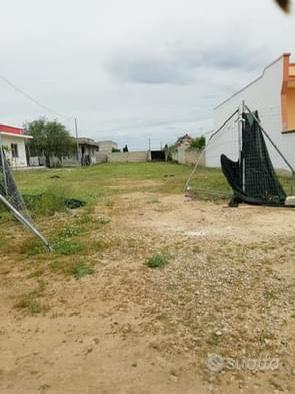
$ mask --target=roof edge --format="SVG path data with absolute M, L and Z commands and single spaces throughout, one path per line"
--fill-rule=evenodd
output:
M 0 131 L 0 135 L 4 135 L 6 136 L 19 138 L 28 139 L 33 139 L 33 136 L 32 136 L 25 134 L 20 134 L 5 132 Z
M 285 53 L 283 54 L 271 63 L 264 68 L 262 74 L 254 80 L 249 83 L 235 93 L 230 96 L 215 107 L 214 106 L 214 110 L 218 109 L 221 106 L 230 100 L 234 97 L 242 92 L 255 83 L 264 77 L 266 71 L 272 66 L 282 59 L 287 56 L 290 57 L 291 55 L 291 53 Z

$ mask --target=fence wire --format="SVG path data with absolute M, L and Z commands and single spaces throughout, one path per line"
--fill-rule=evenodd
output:
M 2 155 L 0 151 L 0 192 L 14 208 L 18 211 L 29 220 L 31 221 L 31 218 L 26 206 L 25 202 L 20 192 L 17 187 L 16 183 L 11 170 L 8 163 L 3 147 L 0 147 L 2 150 Z

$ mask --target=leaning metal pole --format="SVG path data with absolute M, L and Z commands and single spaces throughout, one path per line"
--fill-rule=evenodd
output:
M 221 131 L 224 127 L 239 111 L 239 109 L 237 109 L 230 117 L 226 119 L 226 120 L 222 125 L 221 127 L 220 127 L 215 131 L 211 134 L 206 145 L 201 153 L 201 154 L 194 167 L 184 187 L 184 191 L 187 191 L 187 189 L 198 167 L 206 152 L 214 137 L 221 132 Z
M 0 200 L 13 214 L 18 221 L 19 221 L 32 232 L 35 236 L 39 238 L 43 244 L 47 247 L 49 251 L 53 251 L 53 250 L 49 243 L 41 233 L 24 217 L 21 213 L 16 210 L 12 204 L 3 196 L 2 196 L 0 192 Z

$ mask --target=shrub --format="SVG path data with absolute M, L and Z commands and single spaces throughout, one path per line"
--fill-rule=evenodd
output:
M 169 262 L 166 256 L 165 256 L 161 254 L 157 254 L 152 256 L 146 261 L 146 265 L 150 268 L 162 268 L 168 264 Z
M 90 266 L 86 264 L 82 263 L 78 263 L 78 264 L 74 266 L 71 273 L 73 274 L 76 279 L 79 279 L 85 276 L 90 275 L 94 273 L 94 269 Z
M 30 195 L 24 196 L 25 201 L 28 209 L 38 216 L 53 216 L 56 212 L 65 211 L 66 207 L 65 203 L 66 197 L 65 189 L 61 186 L 56 184 L 56 185 L 47 188 L 43 193 L 36 195 Z
M 77 253 L 81 251 L 82 249 L 82 245 L 77 241 L 71 240 L 67 238 L 61 238 L 52 244 L 54 252 L 63 255 L 69 255 Z
M 206 143 L 206 140 L 204 136 L 202 136 L 200 137 L 194 138 L 191 142 L 191 148 L 192 148 L 196 149 L 201 150 L 205 147 Z

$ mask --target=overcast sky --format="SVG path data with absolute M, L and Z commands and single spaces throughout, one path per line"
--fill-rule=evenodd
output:
M 112 139 L 122 145 L 127 143 L 130 149 L 147 148 L 149 136 L 155 149 L 166 142 L 171 143 L 186 131 L 195 136 L 212 128 L 212 112 L 215 105 L 260 74 L 265 66 L 287 51 L 295 53 L 295 15 L 287 17 L 275 6 L 273 0 L 213 0 L 209 1 L 189 0 L 1 0 L 0 47 L 0 74 L 43 104 L 64 117 L 60 117 L 37 106 L 0 79 L 0 122 L 20 126 L 25 122 L 45 115 L 50 119 L 58 118 L 73 132 L 73 117 L 78 117 L 80 134 L 97 140 Z

